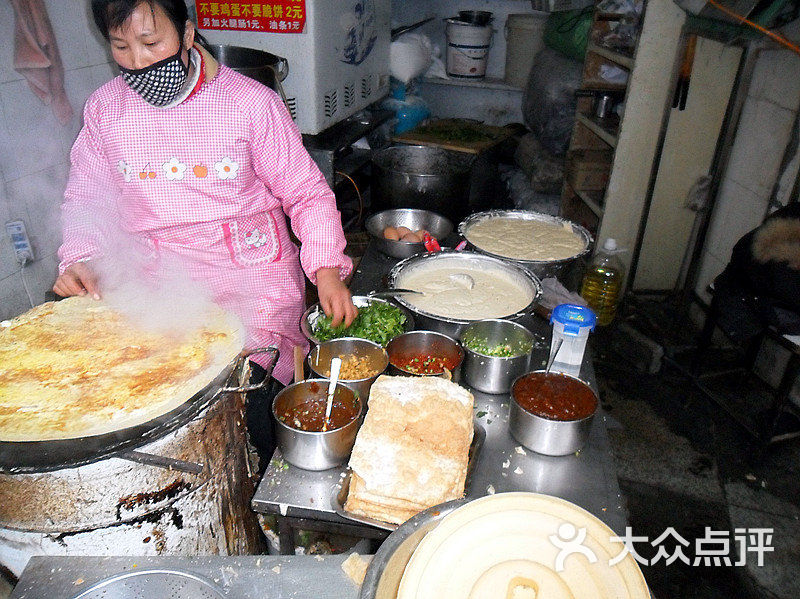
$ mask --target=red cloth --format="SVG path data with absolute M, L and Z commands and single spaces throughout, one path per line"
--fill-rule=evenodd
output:
M 32 90 L 46 105 L 50 106 L 59 122 L 64 125 L 70 120 L 74 113 L 64 90 L 64 71 L 54 33 L 45 7 L 42 0 L 10 0 L 15 12 L 15 36 L 14 69 L 26 78 Z

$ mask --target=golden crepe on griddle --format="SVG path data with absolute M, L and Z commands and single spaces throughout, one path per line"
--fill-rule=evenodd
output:
M 369 399 L 369 410 L 357 437 L 350 460 L 352 474 L 345 510 L 355 514 L 399 524 L 420 511 L 434 505 L 463 496 L 467 469 L 469 449 L 473 434 L 473 396 L 464 388 L 438 377 L 400 377 L 380 376 L 372 386 Z
M 12 320 L 0 323 L 0 441 L 35 441 L 65 439 L 101 434 L 140 424 L 174 409 L 210 383 L 241 351 L 244 339 L 241 322 L 217 306 L 210 307 L 204 325 L 196 329 L 171 335 L 137 327 L 104 303 L 83 296 L 42 304 Z

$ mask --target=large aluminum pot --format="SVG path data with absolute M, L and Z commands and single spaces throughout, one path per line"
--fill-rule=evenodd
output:
M 330 469 L 342 465 L 350 456 L 363 415 L 363 403 L 353 389 L 342 383 L 337 384 L 334 397 L 345 400 L 354 398 L 358 403 L 357 415 L 347 424 L 339 428 L 322 432 L 304 431 L 287 425 L 278 418 L 278 411 L 281 407 L 298 405 L 310 400 L 325 397 L 330 382 L 326 379 L 307 379 L 286 387 L 275 396 L 272 406 L 272 413 L 277 425 L 277 444 L 284 459 L 291 464 L 303 469 L 315 471 Z
M 371 189 L 373 205 L 379 210 L 394 208 L 419 208 L 433 211 L 456 221 L 464 217 L 468 212 L 470 169 L 475 156 L 429 146 L 399 145 L 376 151 L 372 157 L 372 184 Z
M 498 270 L 508 275 L 530 291 L 532 299 L 528 305 L 515 313 L 501 316 L 505 320 L 518 320 L 530 314 L 542 293 L 542 287 L 537 277 L 525 269 L 514 264 L 506 262 L 500 259 L 472 252 L 448 250 L 417 255 L 398 262 L 389 273 L 388 282 L 390 288 L 402 288 L 403 275 L 421 267 L 435 266 L 439 260 L 449 266 L 451 261 L 462 262 L 469 267 Z M 480 319 L 466 319 L 450 318 L 429 313 L 421 310 L 399 295 L 395 300 L 413 313 L 415 322 L 418 329 L 437 331 L 458 340 L 463 330 L 467 325 Z
M 591 250 L 593 242 L 593 236 L 584 227 L 562 218 L 525 210 L 491 210 L 473 214 L 460 223 L 458 229 L 459 234 L 467 240 L 470 248 L 480 253 L 502 259 L 514 263 L 527 269 L 541 279 L 549 277 L 556 277 L 567 287 L 571 289 L 576 288 L 579 281 L 584 260 Z M 555 225 L 561 227 L 571 227 L 574 234 L 580 237 L 584 242 L 582 250 L 571 257 L 554 260 L 528 260 L 516 259 L 492 253 L 477 246 L 469 239 L 469 229 L 478 223 L 495 218 L 508 218 L 524 220 L 534 220 Z
M 278 84 L 287 77 L 289 70 L 288 61 L 284 58 L 270 53 L 255 49 L 228 45 L 210 45 L 209 50 L 217 61 L 240 73 L 260 82 L 277 92 L 281 91 Z
M 593 419 L 599 405 L 596 393 L 587 383 L 576 377 L 563 373 L 548 373 L 540 370 L 520 376 L 512 385 L 509 418 L 509 429 L 511 434 L 520 444 L 537 453 L 552 456 L 562 456 L 574 453 L 582 448 L 588 440 Z M 530 412 L 520 406 L 515 393 L 517 382 L 530 374 L 545 375 L 552 377 L 566 377 L 575 381 L 591 391 L 595 399 L 595 409 L 590 415 L 578 420 L 557 420 L 545 418 Z

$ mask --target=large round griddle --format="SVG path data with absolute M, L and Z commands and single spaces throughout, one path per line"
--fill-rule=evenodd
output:
M 185 425 L 213 403 L 224 392 L 246 392 L 261 389 L 268 381 L 278 357 L 278 349 L 270 347 L 243 352 L 223 369 L 215 379 L 176 408 L 144 423 L 104 434 L 59 440 L 21 442 L 0 441 L 0 473 L 16 474 L 45 472 L 81 466 L 123 453 L 152 442 Z M 251 356 L 258 353 L 269 353 L 270 359 L 267 374 L 259 384 L 246 386 L 227 386 L 228 382 L 248 364 Z

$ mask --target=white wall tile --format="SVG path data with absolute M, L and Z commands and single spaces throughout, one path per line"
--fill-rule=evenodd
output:
M 765 198 L 769 196 L 789 139 L 794 119 L 794 113 L 771 102 L 750 98 L 745 104 L 737 131 L 726 175 L 735 180 L 741 185 Z
M 49 254 L 38 259 L 34 262 L 26 267 L 24 273 L 26 280 L 34 305 L 39 305 L 45 301 L 45 293 L 51 290 L 57 277 L 58 271 L 58 258 L 53 254 Z
M 9 139 L 9 146 L 0 153 L 0 165 L 7 180 L 13 180 L 63 162 L 66 158 L 66 151 L 62 137 L 63 126 L 59 124 L 49 107 L 45 106 L 30 90 L 24 81 L 0 84 L 0 104 L 7 128 Z
M 758 196 L 735 181 L 729 179 L 724 181 L 718 196 L 712 220 L 706 239 L 705 247 L 709 253 L 725 263 L 729 260 L 731 251 L 736 242 L 746 233 L 756 227 L 762 222 L 766 209 L 766 199 Z
M 15 272 L 14 274 L 0 279 L 0 320 L 5 320 L 16 316 L 30 309 L 31 305 L 26 293 L 19 273 Z
M 94 71 L 97 67 L 93 66 L 73 70 L 66 73 L 65 82 L 65 90 L 75 113 L 75 115 L 69 124 L 61 129 L 62 139 L 64 146 L 68 152 L 72 145 L 82 125 L 83 108 L 89 96 L 94 92 L 97 87 L 94 83 Z
M 90 69 L 90 74 L 94 88 L 97 89 L 118 75 L 119 75 L 119 71 L 115 63 L 106 62 L 95 66 Z
M 762 51 L 760 54 L 753 75 L 750 92 L 754 96 L 774 103 L 784 108 L 795 111 L 800 103 L 800 62 L 796 54 L 787 49 Z
M 13 8 L 9 2 L 0 2 L 0 83 L 21 79 L 23 77 L 13 70 L 14 43 L 14 29 L 15 21 Z
M 37 257 L 55 253 L 61 242 L 60 209 L 67 178 L 68 165 L 64 163 L 7 183 L 7 189 L 10 202 L 17 205 L 24 205 L 27 211 L 26 224 Z
M 46 8 L 51 22 L 61 58 L 65 69 L 69 70 L 86 67 L 92 65 L 87 50 L 87 39 L 89 35 L 89 3 L 72 1 L 56 0 L 46 0 Z

